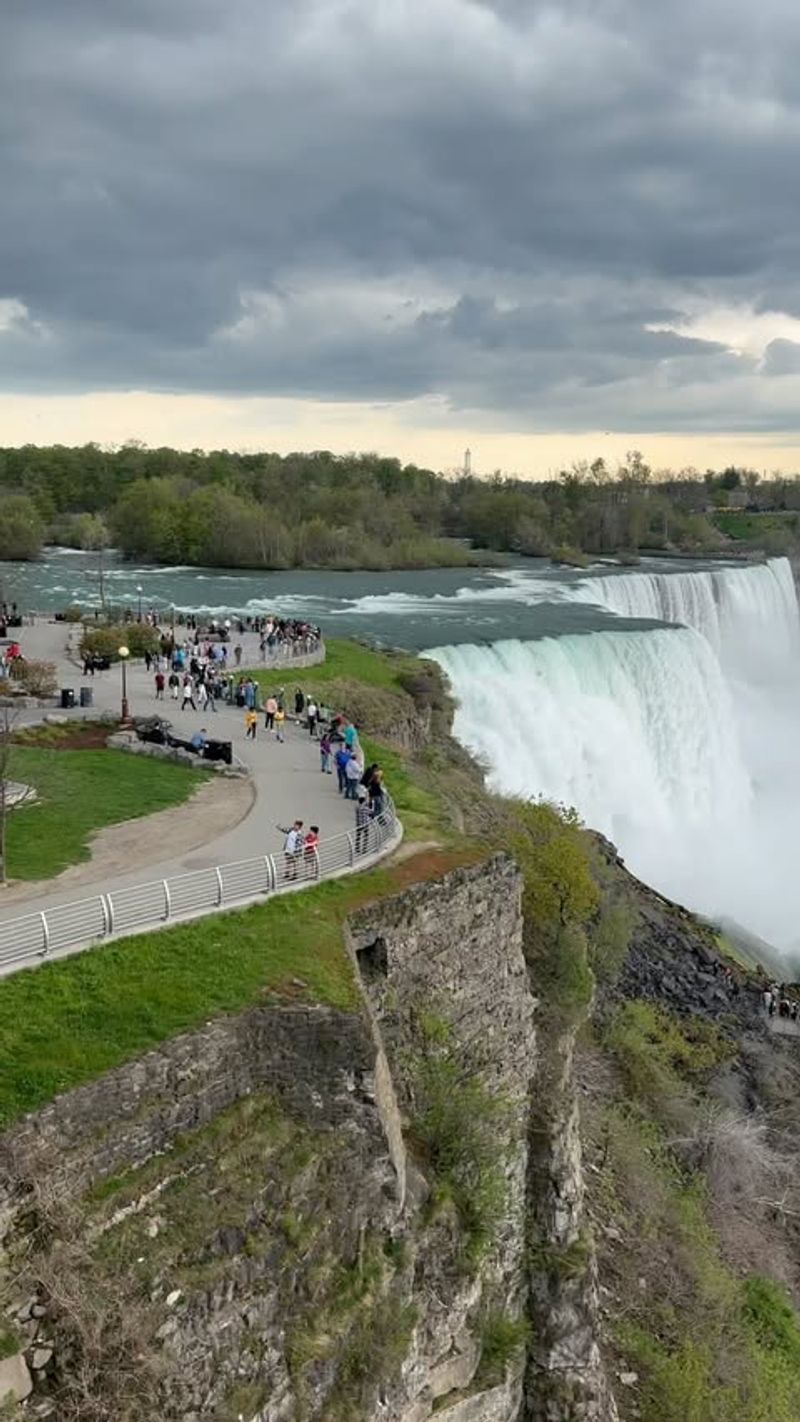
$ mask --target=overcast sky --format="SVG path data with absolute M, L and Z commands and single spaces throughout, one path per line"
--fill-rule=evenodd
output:
M 615 450 L 634 439 L 649 454 L 702 464 L 717 454 L 767 465 L 800 463 L 800 7 L 787 0 L 558 0 L 70 0 L 7 0 L 0 28 L 0 439 L 120 439 L 296 447 L 374 444 L 441 465 L 471 441 L 478 463 L 539 471 L 557 450 Z

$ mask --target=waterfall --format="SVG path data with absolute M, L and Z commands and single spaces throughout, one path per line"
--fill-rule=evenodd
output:
M 546 798 L 576 807 L 585 823 L 612 838 L 637 874 L 698 910 L 733 917 L 782 948 L 796 944 L 800 931 L 800 894 L 795 863 L 800 817 L 800 617 L 789 563 L 782 559 L 740 568 L 586 576 L 566 597 L 600 606 L 619 616 L 619 630 L 440 647 L 429 653 L 446 671 L 457 701 L 454 734 L 484 762 L 491 787 L 507 794 Z M 645 630 L 625 626 L 625 618 L 672 624 Z
M 800 623 L 793 574 L 788 560 L 780 557 L 761 564 L 675 572 L 649 571 L 586 578 L 568 592 L 568 599 L 601 606 L 623 618 L 648 619 L 694 628 L 733 669 L 749 663 L 776 665 L 785 657 L 800 654 Z
M 542 638 L 535 642 L 506 641 L 486 646 L 461 645 L 431 652 L 448 675 L 458 702 L 454 732 L 488 767 L 491 786 L 506 794 L 539 795 L 576 806 L 587 823 L 612 837 L 648 831 L 655 825 L 678 834 L 684 825 L 705 822 L 712 807 L 720 822 L 745 810 L 752 791 L 736 738 L 730 697 L 717 661 L 705 640 L 689 628 Z

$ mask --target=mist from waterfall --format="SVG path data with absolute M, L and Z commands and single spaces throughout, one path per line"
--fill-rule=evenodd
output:
M 455 732 L 486 764 L 492 786 L 506 793 L 545 797 L 577 807 L 585 822 L 613 839 L 634 872 L 660 889 L 712 917 L 731 917 L 783 950 L 800 948 L 800 733 L 800 619 L 791 568 L 784 558 L 764 564 L 681 572 L 648 571 L 585 577 L 563 592 L 568 600 L 593 604 L 617 615 L 620 630 L 440 647 L 431 653 L 448 674 L 458 701 Z M 625 630 L 628 619 L 661 622 L 650 630 Z

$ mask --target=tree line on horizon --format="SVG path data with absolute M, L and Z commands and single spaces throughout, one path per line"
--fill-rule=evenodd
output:
M 800 480 L 776 475 L 766 480 L 750 469 L 653 471 L 635 450 L 612 470 L 603 459 L 576 462 L 551 479 L 534 481 L 511 475 L 450 477 L 372 453 L 337 455 L 327 451 L 288 454 L 181 451 L 130 443 L 110 450 L 97 445 L 0 448 L 0 559 L 35 559 L 47 543 L 89 549 L 114 545 L 126 558 L 156 563 L 270 569 L 313 567 L 348 570 L 456 566 L 489 561 L 498 554 L 545 556 L 576 564 L 595 555 L 638 556 L 640 551 L 706 552 L 729 546 L 731 535 L 774 554 L 800 549 Z

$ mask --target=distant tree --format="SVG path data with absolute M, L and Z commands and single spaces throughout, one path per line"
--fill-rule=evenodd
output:
M 44 535 L 44 525 L 34 501 L 26 495 L 12 495 L 0 498 L 0 559 L 28 561 L 36 558 L 41 553 Z

